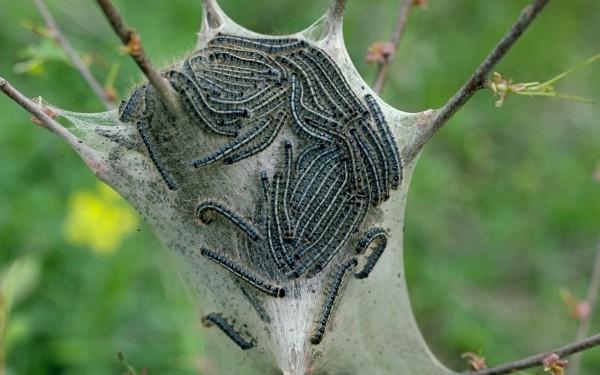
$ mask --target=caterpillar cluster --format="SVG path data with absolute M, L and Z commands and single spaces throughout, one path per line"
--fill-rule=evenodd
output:
M 162 73 L 177 94 L 183 111 L 191 123 L 207 133 L 225 139 L 221 147 L 188 157 L 189 174 L 214 163 L 233 164 L 254 156 L 273 145 L 279 148 L 275 171 L 271 176 L 265 171 L 257 171 L 257 214 L 251 220 L 212 200 L 205 201 L 194 207 L 197 218 L 205 225 L 211 222 L 211 215 L 221 215 L 247 237 L 247 253 L 256 255 L 265 266 L 260 267 L 236 261 L 226 250 L 215 250 L 202 246 L 201 254 L 234 275 L 242 282 L 271 297 L 284 298 L 286 281 L 319 274 L 336 259 L 337 265 L 329 268 L 333 279 L 332 287 L 324 296 L 324 302 L 311 340 L 315 345 L 320 342 L 340 290 L 349 270 L 358 266 L 357 254 L 342 249 L 352 248 L 348 243 L 360 229 L 369 212 L 388 199 L 391 191 L 398 188 L 402 180 L 402 164 L 396 143 L 381 109 L 371 94 L 360 98 L 353 92 L 335 63 L 326 53 L 302 40 L 293 38 L 257 39 L 218 34 L 206 47 L 185 60 L 178 68 Z M 150 124 L 156 111 L 165 109 L 150 86 L 144 85 L 137 88 L 120 107 L 120 121 L 135 122 L 142 142 L 151 160 L 169 190 L 175 191 L 179 188 L 178 173 L 161 155 L 162 143 L 166 136 Z M 354 273 L 355 278 L 367 278 L 387 245 L 387 234 L 382 228 L 370 228 L 355 245 L 358 255 L 365 255 L 366 261 L 359 272 Z M 299 140 L 293 143 L 288 140 L 276 141 L 284 126 L 290 127 Z M 211 320 L 238 343 L 242 342 L 226 324 L 213 316 Z M 366 252 L 372 244 L 376 245 L 367 257 Z M 252 297 L 245 289 L 244 295 Z

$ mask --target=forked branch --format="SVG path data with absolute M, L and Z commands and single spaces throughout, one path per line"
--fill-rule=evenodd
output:
M 115 32 L 121 40 L 127 51 L 147 78 L 171 113 L 176 114 L 180 113 L 179 105 L 174 91 L 168 83 L 153 66 L 147 57 L 144 51 L 138 34 L 132 29 L 126 25 L 122 17 L 110 0 L 96 0 Z
M 539 354 L 520 360 L 512 362 L 493 368 L 467 373 L 470 375 L 500 375 L 513 373 L 522 370 L 543 365 L 544 361 L 550 354 L 554 353 L 562 358 L 567 357 L 570 355 L 584 351 L 600 345 L 600 333 L 582 340 L 574 342 L 549 352 Z
M 459 90 L 442 108 L 438 110 L 432 122 L 419 137 L 414 144 L 410 145 L 403 153 L 407 160 L 412 160 L 416 154 L 435 133 L 479 90 L 484 88 L 487 80 L 494 68 L 522 35 L 538 15 L 551 0 L 536 0 L 524 9 L 518 19 L 467 81 L 463 85 Z
M 62 32 L 54 18 L 43 0 L 34 0 L 34 2 L 44 20 L 52 38 L 59 44 L 75 68 L 81 75 L 97 97 L 103 103 L 107 110 L 113 109 L 115 104 L 107 95 L 106 92 L 92 74 L 87 66 L 82 60 L 78 53 Z

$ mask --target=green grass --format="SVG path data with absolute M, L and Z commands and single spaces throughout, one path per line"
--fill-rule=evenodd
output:
M 464 369 L 459 353 L 480 350 L 493 365 L 571 341 L 577 325 L 560 302 L 559 290 L 566 287 L 579 297 L 584 296 L 600 228 L 600 185 L 591 177 L 600 160 L 599 107 L 551 99 L 511 97 L 502 108 L 495 108 L 490 94 L 480 93 L 425 148 L 414 177 L 407 210 L 406 237 L 407 276 L 416 316 L 433 351 L 448 365 Z M 68 243 L 62 233 L 70 196 L 78 191 L 95 189 L 95 178 L 64 143 L 29 122 L 29 116 L 4 98 L 0 98 L 0 266 L 5 267 L 26 255 L 39 263 L 39 274 L 31 291 L 14 303 L 9 322 L 7 342 L 7 369 L 11 374 L 116 374 L 123 370 L 115 354 L 121 351 L 135 368 L 147 367 L 154 374 L 197 374 L 201 339 L 194 328 L 198 323 L 167 254 L 144 224 L 112 254 L 103 256 Z M 487 2 L 476 0 L 431 1 L 428 11 L 414 11 L 383 95 L 394 106 L 410 112 L 440 106 L 464 81 L 517 16 L 527 1 Z M 499 72 L 518 81 L 543 81 L 599 52 L 600 5 L 588 0 L 554 1 L 500 65 Z M 20 24 L 40 20 L 30 2 L 5 1 L 0 8 L 0 73 L 28 95 L 41 95 L 52 104 L 79 111 L 100 111 L 102 107 L 72 68 L 60 60 L 45 62 L 42 75 L 17 75 L 12 72 L 25 48 L 41 40 Z M 115 2 L 141 35 L 151 58 L 161 66 L 185 55 L 193 47 L 201 16 L 199 1 L 121 1 Z M 81 51 L 92 53 L 94 74 L 105 78 L 113 61 L 121 65 L 116 87 L 122 96 L 140 77 L 133 64 L 119 53 L 117 40 L 92 2 L 48 0 L 64 30 Z M 284 1 L 255 0 L 249 1 L 222 0 L 224 9 L 243 25 L 260 32 L 281 34 L 302 30 L 327 8 L 326 0 Z M 349 1 L 345 24 L 346 44 L 359 71 L 370 82 L 375 70 L 363 61 L 368 44 L 388 37 L 396 14 L 397 0 Z M 572 76 L 558 87 L 562 91 L 600 100 L 600 63 Z M 586 353 L 583 374 L 594 375 L 600 367 L 600 350 Z M 593 330 L 600 329 L 599 318 L 593 318 Z

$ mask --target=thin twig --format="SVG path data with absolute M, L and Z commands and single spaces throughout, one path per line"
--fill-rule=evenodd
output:
M 10 98 L 34 116 L 40 122 L 42 126 L 53 132 L 56 132 L 62 129 L 64 130 L 63 126 L 47 114 L 37 103 L 26 97 L 6 80 L 2 77 L 0 77 L 0 90 Z
M 40 105 L 24 95 L 2 77 L 0 77 L 0 90 L 7 96 L 31 114 L 38 120 L 40 125 L 45 128 L 61 137 L 77 151 L 80 152 L 88 147 L 83 144 L 75 137 L 70 133 L 58 122 L 51 116 L 49 115 L 52 111 L 48 109 L 48 112 Z
M 405 27 L 411 10 L 414 6 L 414 0 L 402 0 L 399 10 L 394 29 L 389 42 L 394 46 L 393 52 L 378 64 L 376 75 L 372 88 L 375 93 L 380 94 L 386 81 L 388 71 L 391 63 L 395 57 L 397 48 L 404 33 Z
M 52 37 L 61 47 L 75 68 L 76 68 L 95 94 L 108 110 L 113 109 L 115 104 L 112 100 L 110 100 L 105 91 L 89 70 L 88 66 L 83 62 L 78 53 L 66 37 L 65 37 L 51 13 L 43 0 L 34 0 L 34 2 L 44 20 L 49 31 Z
M 418 140 L 402 152 L 407 160 L 412 160 L 416 154 L 433 135 L 479 90 L 484 88 L 488 77 L 494 68 L 522 35 L 536 17 L 551 0 L 536 0 L 524 9 L 518 19 L 468 80 L 464 84 L 456 94 L 438 111 L 430 126 L 420 135 Z
M 580 340 L 587 336 L 590 328 L 591 320 L 594 314 L 595 308 L 600 290 L 600 242 L 597 246 L 596 256 L 589 284 L 585 302 L 589 306 L 589 310 L 586 315 L 580 321 L 575 340 Z M 570 365 L 568 368 L 569 375 L 577 375 L 581 365 L 581 353 L 572 357 Z
M 48 114 L 54 111 L 49 108 L 45 108 L 41 105 L 26 97 L 1 76 L 0 79 L 0 90 L 16 103 L 22 107 L 35 117 L 41 126 L 56 134 L 71 146 L 82 158 L 86 164 L 101 180 L 105 181 L 105 176 L 103 173 L 105 169 L 104 163 L 91 148 L 71 133 L 51 116 Z
M 147 78 L 171 113 L 176 114 L 180 114 L 180 108 L 174 91 L 168 83 L 153 66 L 145 54 L 138 34 L 135 31 L 125 24 L 122 17 L 110 0 L 96 0 L 115 32 L 119 37 L 130 55 Z
M 577 341 L 551 351 L 539 354 L 520 360 L 508 363 L 494 368 L 486 369 L 474 372 L 468 372 L 469 375 L 500 375 L 513 373 L 517 371 L 539 366 L 543 364 L 544 359 L 553 353 L 557 354 L 561 358 L 567 357 L 570 355 L 584 351 L 600 345 L 600 333 L 582 340 Z
M 66 129 L 45 111 L 42 107 L 32 100 L 26 97 L 1 76 L 0 79 L 0 90 L 15 102 L 31 114 L 38 120 L 41 126 L 58 135 L 68 142 L 78 151 L 82 146 Z

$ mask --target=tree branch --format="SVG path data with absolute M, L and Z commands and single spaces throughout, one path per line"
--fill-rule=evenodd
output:
M 82 60 L 77 52 L 59 28 L 57 23 L 43 0 L 34 0 L 35 5 L 42 16 L 53 39 L 60 45 L 75 68 L 76 68 L 95 94 L 101 101 L 108 111 L 114 109 L 114 103 L 107 95 L 105 91 L 91 73 L 87 65 Z
M 59 123 L 53 117 L 49 115 L 50 111 L 47 112 L 44 108 L 25 96 L 2 77 L 0 77 L 0 91 L 1 91 L 15 102 L 31 114 L 37 119 L 42 126 L 52 132 L 58 135 L 70 144 L 75 150 L 80 151 L 87 147 L 82 144 Z
M 589 305 L 589 310 L 586 316 L 581 319 L 576 335 L 575 340 L 580 340 L 586 337 L 590 328 L 591 320 L 594 314 L 595 308 L 600 290 L 600 242 L 597 246 L 596 256 L 591 276 L 585 301 Z M 568 371 L 568 375 L 577 375 L 581 365 L 581 354 L 573 356 Z
M 0 76 L 0 90 L 7 96 L 22 107 L 36 118 L 41 124 L 45 128 L 53 132 L 57 129 L 64 128 L 43 110 L 40 106 L 30 99 L 26 97 L 19 91 L 10 84 L 7 80 Z
M 479 90 L 484 88 L 488 77 L 494 68 L 512 47 L 530 25 L 537 16 L 551 0 L 534 0 L 533 3 L 526 7 L 522 12 L 519 18 L 490 53 L 467 81 L 463 85 L 460 89 L 442 108 L 438 110 L 431 124 L 423 132 L 419 137 L 414 144 L 410 145 L 403 153 L 407 160 L 412 160 L 416 154 L 433 135 Z
M 394 52 L 378 64 L 376 75 L 372 88 L 375 93 L 380 94 L 382 90 L 386 80 L 390 65 L 396 54 L 396 50 L 403 35 L 410 12 L 415 5 L 414 0 L 402 0 L 399 10 L 394 29 L 389 42 L 394 46 Z
M 41 126 L 56 134 L 71 146 L 81 157 L 86 164 L 100 180 L 106 181 L 104 173 L 106 166 L 104 161 L 98 157 L 96 153 L 88 145 L 84 143 L 54 119 L 56 113 L 50 108 L 43 106 L 26 97 L 1 76 L 0 79 L 0 90 L 16 103 L 32 114 Z
M 509 374 L 517 371 L 539 366 L 543 364 L 544 359 L 553 353 L 557 354 L 561 358 L 567 357 L 570 355 L 584 351 L 600 345 L 600 333 L 582 340 L 572 343 L 549 352 L 539 354 L 520 360 L 508 363 L 494 368 L 481 370 L 474 372 L 468 372 L 469 375 L 496 375 Z
M 130 55 L 147 78 L 171 113 L 176 114 L 180 114 L 180 107 L 173 89 L 154 67 L 146 56 L 138 34 L 132 29 L 125 24 L 123 19 L 110 0 L 96 0 L 116 34 L 118 35 Z

